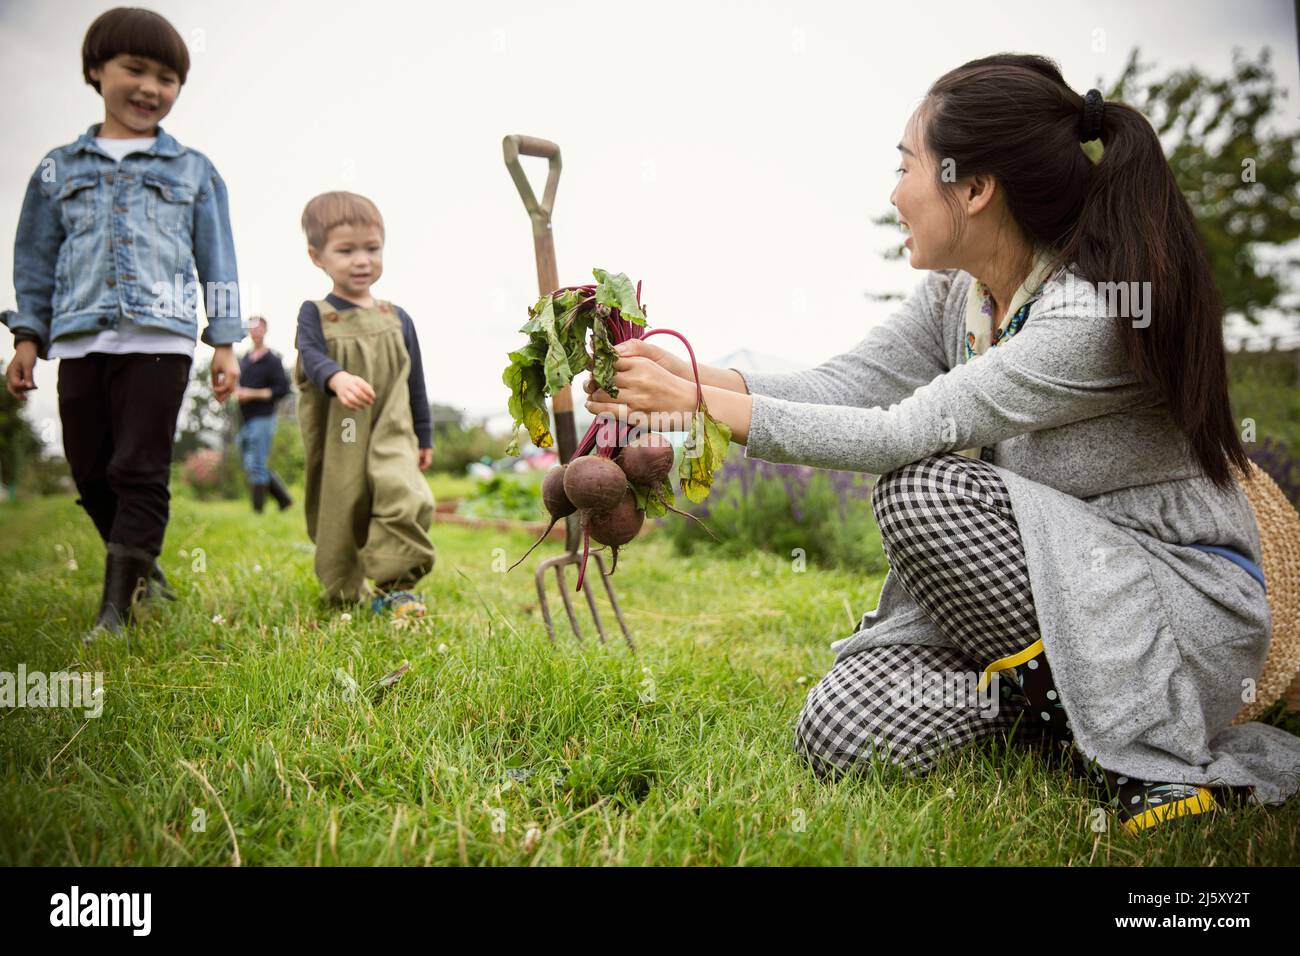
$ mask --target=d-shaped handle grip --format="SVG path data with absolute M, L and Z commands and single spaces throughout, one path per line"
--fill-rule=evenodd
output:
M 560 173 L 562 166 L 558 144 L 539 138 L 516 134 L 504 136 L 503 149 L 505 162 L 528 212 L 535 219 L 549 220 L 553 206 Z M 548 159 L 548 176 L 540 205 L 519 161 L 519 156 L 530 156 Z

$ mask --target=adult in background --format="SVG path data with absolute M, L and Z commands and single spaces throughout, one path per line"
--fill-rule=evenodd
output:
M 242 463 L 250 489 L 254 512 L 262 513 L 268 490 L 283 511 L 293 503 L 281 479 L 266 467 L 275 430 L 275 405 L 290 391 L 280 355 L 265 345 L 266 318 L 254 315 L 249 324 L 249 334 L 254 346 L 240 359 L 241 383 L 237 393 L 242 421 L 238 439 Z

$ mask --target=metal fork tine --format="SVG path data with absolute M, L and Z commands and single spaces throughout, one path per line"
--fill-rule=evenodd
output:
M 629 648 L 635 653 L 636 647 L 625 621 L 609 577 L 606 575 L 603 561 L 599 552 L 591 555 L 597 561 L 597 567 L 609 598 L 611 605 Z
M 570 556 L 566 555 L 564 560 L 559 561 L 555 564 L 556 576 L 561 596 L 572 628 L 581 643 L 584 638 L 576 617 L 568 590 L 564 575 L 564 565 L 568 563 Z
M 540 561 L 535 574 L 535 583 L 541 608 L 549 639 L 555 643 L 555 630 L 546 591 L 545 574 L 554 567 L 561 595 L 572 630 L 581 642 L 585 639 L 567 589 L 564 573 L 564 566 L 578 563 L 581 556 L 573 552 Z M 605 590 L 625 640 L 631 650 L 635 653 L 636 647 L 609 578 L 606 574 L 603 558 L 598 552 L 592 552 L 589 557 L 597 566 L 588 570 L 599 575 L 604 584 Z M 602 645 L 608 642 L 608 635 L 591 587 L 591 573 L 584 577 L 582 590 L 585 596 Z
M 535 574 L 535 581 L 539 602 L 550 641 L 555 644 L 555 634 L 546 593 L 545 583 L 543 579 L 549 564 L 545 561 L 538 564 Z
M 600 643 L 606 643 L 607 638 L 603 624 L 594 597 L 591 586 L 591 577 L 589 574 L 584 577 L 582 588 L 588 604 L 597 630 Z

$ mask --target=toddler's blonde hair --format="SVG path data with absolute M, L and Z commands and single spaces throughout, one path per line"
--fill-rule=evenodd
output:
M 384 226 L 382 217 L 374 203 L 361 195 L 345 191 L 332 191 L 315 196 L 307 204 L 303 212 L 301 224 L 310 248 L 318 253 L 324 249 L 331 230 L 341 225 L 364 226 L 377 226 L 384 237 Z

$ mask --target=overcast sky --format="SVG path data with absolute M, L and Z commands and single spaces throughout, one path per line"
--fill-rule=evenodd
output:
M 537 291 L 529 221 L 502 161 L 501 136 L 521 132 L 557 141 L 565 159 L 553 218 L 561 282 L 584 282 L 595 265 L 642 279 L 651 324 L 672 327 L 690 338 L 703 361 L 745 348 L 811 365 L 850 346 L 890 311 L 864 292 L 909 292 L 922 277 L 903 262 L 884 263 L 879 254 L 899 237 L 869 221 L 888 209 L 902 127 L 931 81 L 969 59 L 1006 50 L 1052 56 L 1077 91 L 1114 79 L 1135 44 L 1158 74 L 1193 64 L 1217 76 L 1228 70 L 1234 45 L 1253 56 L 1269 45 L 1292 120 L 1300 109 L 1294 14 L 1291 0 L 1220 2 L 932 2 L 921 5 L 835 2 L 551 2 L 531 0 L 492 3 L 178 2 L 148 4 L 170 19 L 190 44 L 193 69 L 164 129 L 212 159 L 228 186 L 245 305 L 270 317 L 269 343 L 292 360 L 293 324 L 301 301 L 328 293 L 329 281 L 308 262 L 298 221 L 305 201 L 322 190 L 347 189 L 372 197 L 387 220 L 386 272 L 374 292 L 405 307 L 418 325 L 430 398 L 478 412 L 505 407 L 501 371 Z M 24 188 L 42 155 L 103 119 L 102 100 L 81 80 L 80 45 L 91 19 L 111 4 L 54 0 L 0 4 L 0 79 L 5 89 L 4 148 L 0 156 L 0 255 L 8 265 Z M 41 362 L 31 406 L 36 419 L 55 415 L 55 365 Z M 12 355 L 11 336 L 0 331 L 0 358 Z M 6 281 L 0 307 L 14 306 L 12 281 Z M 525 160 L 540 187 L 545 163 Z

